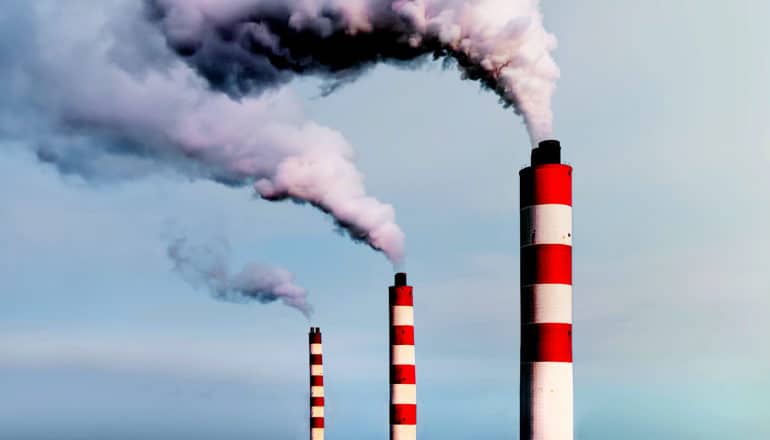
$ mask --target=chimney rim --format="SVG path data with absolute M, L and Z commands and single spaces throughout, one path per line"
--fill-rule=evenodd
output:
M 561 164 L 561 145 L 559 140 L 553 139 L 547 139 L 539 142 L 537 147 L 533 148 L 531 154 L 531 162 L 532 166 L 550 164 Z

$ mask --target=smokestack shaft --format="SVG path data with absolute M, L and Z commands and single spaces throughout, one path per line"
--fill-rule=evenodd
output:
M 311 327 L 309 332 L 310 386 L 310 440 L 324 440 L 324 408 L 325 404 L 324 399 L 323 369 L 322 350 L 322 340 L 320 328 L 316 327 Z
M 559 144 L 555 141 L 546 141 L 532 152 L 533 165 L 520 171 L 521 205 L 521 357 L 520 382 L 520 440 L 573 440 L 572 306 L 572 167 L 560 163 Z
M 416 440 L 416 386 L 414 336 L 413 287 L 406 284 L 406 274 L 400 273 L 396 275 L 394 286 L 389 287 L 390 324 L 390 440 Z

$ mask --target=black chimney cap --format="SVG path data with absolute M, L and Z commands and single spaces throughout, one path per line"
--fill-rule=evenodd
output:
M 402 272 L 400 272 L 395 274 L 395 286 L 406 286 L 407 284 L 407 277 L 406 273 Z
M 537 147 L 533 149 L 531 157 L 532 165 L 555 164 L 560 164 L 560 151 L 561 149 L 559 140 L 544 140 L 539 143 Z

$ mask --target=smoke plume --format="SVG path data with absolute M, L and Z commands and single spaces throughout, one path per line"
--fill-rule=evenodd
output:
M 379 62 L 413 65 L 434 58 L 456 63 L 465 79 L 478 81 L 523 115 L 533 142 L 551 135 L 550 101 L 558 71 L 550 53 L 557 43 L 543 26 L 537 0 L 143 0 L 36 0 L 5 0 L 0 12 L 0 136 L 33 148 L 38 158 L 63 173 L 81 176 L 92 182 L 137 178 L 154 173 L 209 179 L 229 186 L 252 186 L 261 198 L 272 201 L 289 200 L 312 205 L 331 216 L 339 229 L 354 239 L 383 252 L 395 265 L 404 256 L 404 235 L 396 223 L 394 209 L 367 194 L 363 176 L 355 166 L 353 148 L 339 132 L 306 119 L 295 95 L 284 85 L 297 75 L 313 75 L 327 79 L 326 92 L 354 79 Z
M 294 283 L 292 274 L 285 269 L 254 263 L 248 264 L 239 273 L 231 273 L 228 267 L 229 245 L 222 240 L 206 244 L 190 244 L 186 238 L 177 238 L 167 247 L 167 254 L 174 264 L 174 268 L 187 282 L 196 287 L 204 287 L 209 290 L 214 298 L 224 301 L 240 303 L 254 301 L 265 304 L 280 300 L 285 304 L 297 309 L 309 318 L 312 310 L 307 301 L 307 291 Z
M 217 2 L 205 0 L 147 0 L 148 14 L 162 29 L 168 44 L 216 88 L 235 96 L 256 93 L 283 84 L 296 75 L 317 75 L 331 79 L 330 91 L 339 84 L 353 79 L 367 68 L 380 62 L 397 63 L 415 63 L 430 57 L 455 61 L 464 78 L 477 81 L 495 92 L 505 104 L 524 116 L 532 142 L 541 140 L 552 135 L 551 98 L 559 72 L 551 54 L 556 45 L 556 39 L 544 29 L 538 0 L 235 0 Z
M 353 238 L 385 253 L 394 264 L 403 257 L 404 237 L 396 223 L 394 208 L 366 194 L 363 175 L 355 167 L 353 148 L 339 132 L 306 119 L 294 93 L 286 88 L 267 91 L 259 96 L 236 100 L 219 91 L 212 91 L 196 73 L 168 49 L 159 31 L 147 21 L 140 3 L 120 1 L 41 1 L 11 0 L 0 13 L 0 91 L 4 98 L 0 103 L 0 135 L 33 148 L 41 161 L 54 165 L 61 173 L 79 175 L 90 181 L 109 181 L 140 177 L 153 173 L 180 173 L 194 179 L 203 178 L 234 186 L 252 185 L 267 200 L 289 199 L 314 206 L 332 216 L 338 228 Z

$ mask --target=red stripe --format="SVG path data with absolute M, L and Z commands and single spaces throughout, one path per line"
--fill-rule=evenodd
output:
M 322 365 L 322 355 L 320 354 L 310 354 L 310 365 Z
M 310 401 L 311 405 L 311 407 L 323 407 L 325 402 L 324 401 L 324 397 L 311 397 Z
M 416 404 L 391 404 L 391 425 L 397 424 L 400 425 L 416 425 Z
M 572 250 L 571 246 L 558 244 L 544 244 L 538 245 L 528 246 L 521 248 L 521 286 L 535 284 L 572 284 Z
M 316 343 L 320 344 L 322 341 L 321 333 L 310 333 L 309 336 L 309 341 L 311 344 Z
M 393 286 L 389 288 L 390 298 L 390 306 L 413 306 L 413 290 L 412 286 Z
M 546 323 L 544 324 L 531 324 L 522 326 L 521 351 L 521 362 L 572 362 L 572 325 L 560 323 Z
M 323 386 L 323 376 L 319 376 L 313 375 L 314 376 L 310 376 L 310 382 L 311 386 Z
M 520 207 L 524 207 L 541 204 L 557 204 L 572 205 L 572 184 L 571 180 L 572 172 L 572 167 L 561 164 L 548 164 L 532 167 L 528 167 L 520 171 Z
M 311 428 L 324 428 L 324 418 L 318 417 L 312 417 L 311 420 Z
M 414 326 L 391 326 L 391 345 L 414 345 Z
M 391 365 L 391 384 L 416 384 L 415 365 Z

